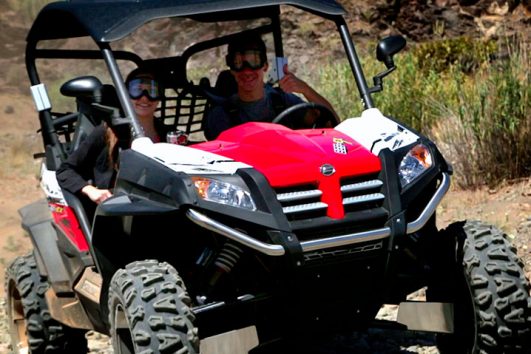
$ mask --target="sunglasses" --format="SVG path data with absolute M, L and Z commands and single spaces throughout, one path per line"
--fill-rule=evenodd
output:
M 234 71 L 238 72 L 242 71 L 246 68 L 253 70 L 259 69 L 263 67 L 265 63 L 261 51 L 257 50 L 246 50 L 244 51 L 239 51 L 233 53 L 228 61 L 229 68 Z
M 146 94 L 147 99 L 152 101 L 159 100 L 161 95 L 159 86 L 158 82 L 152 79 L 148 78 L 139 78 L 131 80 L 128 84 L 128 91 L 130 98 L 135 99 L 139 99 Z

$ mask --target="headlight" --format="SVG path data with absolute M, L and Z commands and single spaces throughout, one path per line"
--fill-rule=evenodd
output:
M 192 179 L 199 196 L 203 199 L 209 201 L 223 204 L 241 208 L 248 209 L 252 211 L 256 210 L 256 206 L 249 192 L 236 185 L 210 178 L 200 177 L 193 177 Z
M 430 151 L 425 145 L 419 144 L 411 149 L 404 157 L 401 162 L 399 168 L 399 174 L 400 180 L 402 187 L 407 185 L 431 167 L 433 163 Z

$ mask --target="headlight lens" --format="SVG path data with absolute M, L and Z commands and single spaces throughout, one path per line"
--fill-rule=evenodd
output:
M 411 149 L 404 157 L 401 162 L 399 168 L 399 174 L 400 180 L 402 187 L 403 187 L 410 183 L 418 177 L 432 166 L 433 162 L 431 154 L 429 150 L 426 146 L 422 144 L 418 144 Z
M 203 199 L 209 201 L 223 204 L 246 209 L 253 211 L 256 210 L 256 206 L 249 192 L 236 185 L 210 178 L 200 177 L 193 177 L 192 179 L 199 196 Z

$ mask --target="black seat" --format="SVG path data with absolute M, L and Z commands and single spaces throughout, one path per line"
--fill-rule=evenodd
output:
M 105 84 L 102 86 L 101 95 L 101 104 L 107 106 L 121 108 L 121 106 L 116 90 L 114 86 L 110 84 Z M 123 111 L 122 114 L 123 116 Z
M 233 94 L 237 93 L 237 85 L 236 81 L 232 75 L 229 70 L 224 70 L 219 73 L 215 83 L 214 87 L 211 86 L 209 79 L 205 77 L 200 80 L 199 85 L 212 104 L 219 105 L 224 103 L 228 97 L 232 96 Z
M 107 110 L 102 110 L 98 105 L 107 107 L 118 108 L 123 116 L 123 112 L 121 108 L 116 90 L 114 86 L 109 84 L 102 84 L 100 91 L 101 95 L 89 97 L 77 98 L 79 114 L 76 122 L 74 135 L 70 147 L 70 152 L 76 150 L 83 141 L 93 130 L 96 126 L 109 119 Z M 84 236 L 89 237 L 96 208 L 96 204 L 87 197 L 83 195 L 75 195 L 63 189 L 63 194 L 65 199 L 76 215 Z
M 209 100 L 208 109 L 205 111 L 202 122 L 202 128 L 207 140 L 212 140 L 213 138 L 206 128 L 206 119 L 209 113 L 209 110 L 214 106 L 221 106 L 226 104 L 228 98 L 237 92 L 237 83 L 230 70 L 224 70 L 219 73 L 214 87 L 211 87 L 208 79 L 204 78 L 200 81 L 200 87 L 202 88 Z
M 217 78 L 214 88 L 216 92 L 217 92 L 219 96 L 228 97 L 236 93 L 238 88 L 237 83 L 235 79 L 230 70 L 225 70 L 220 72 Z
M 96 126 L 102 123 L 106 118 L 104 112 L 91 105 L 95 102 L 104 106 L 115 107 L 120 107 L 121 111 L 121 106 L 114 86 L 109 84 L 104 84 L 101 88 L 101 96 L 97 99 L 93 99 L 88 102 L 78 102 L 79 115 L 76 124 L 74 135 L 70 149 L 70 151 L 76 150 L 84 139 L 89 135 Z

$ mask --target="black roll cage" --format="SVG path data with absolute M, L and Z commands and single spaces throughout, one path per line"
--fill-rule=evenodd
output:
M 280 16 L 280 6 L 285 4 L 292 5 L 334 22 L 338 30 L 365 109 L 374 107 L 371 92 L 368 86 L 346 23 L 341 13 L 329 13 L 301 6 L 304 1 L 293 1 L 296 3 L 277 1 L 275 5 L 270 5 L 276 1 L 269 1 L 264 7 L 256 6 L 249 9 L 244 9 L 221 11 L 217 13 L 199 14 L 184 16 L 192 19 L 206 22 L 223 21 L 238 19 L 269 18 L 271 23 L 253 29 L 263 34 L 269 32 L 273 34 L 275 51 L 276 56 L 283 56 Z M 144 61 L 134 53 L 123 51 L 114 51 L 104 37 L 99 39 L 92 36 L 100 50 L 37 49 L 38 43 L 44 40 L 57 38 L 58 37 L 40 38 L 36 35 L 37 29 L 32 28 L 27 40 L 26 55 L 26 67 L 31 85 L 37 85 L 41 83 L 36 66 L 36 59 L 103 59 L 107 66 L 125 114 L 126 118 L 130 119 L 133 137 L 140 137 L 144 136 L 128 97 L 123 78 L 117 64 L 117 60 L 129 60 L 138 65 Z M 231 34 L 216 38 L 195 44 L 185 49 L 180 57 L 165 58 L 169 60 L 176 60 L 178 70 L 182 73 L 186 73 L 186 61 L 194 54 L 201 51 L 222 45 L 238 34 Z M 64 155 L 55 130 L 51 109 L 45 109 L 39 112 L 39 116 L 44 146 L 56 150 L 54 154 Z M 91 33 L 89 28 L 85 34 L 74 33 L 70 36 L 66 33 L 63 38 L 78 37 Z M 340 5 L 331 0 L 329 2 L 336 5 L 338 9 L 343 9 Z M 127 33 L 123 37 L 131 33 L 134 28 Z M 85 1 L 78 0 L 81 4 Z M 46 6 L 39 16 L 45 11 Z M 72 22 L 72 17 L 67 18 Z

